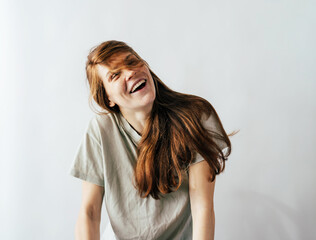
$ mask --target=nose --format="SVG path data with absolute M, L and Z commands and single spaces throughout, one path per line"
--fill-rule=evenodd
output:
M 127 69 L 125 71 L 125 80 L 128 81 L 136 74 L 136 71 L 131 70 Z

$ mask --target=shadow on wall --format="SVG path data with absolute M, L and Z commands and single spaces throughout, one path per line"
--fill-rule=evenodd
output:
M 299 211 L 288 206 L 282 202 L 270 196 L 251 191 L 235 191 L 230 194 L 229 199 L 233 199 L 233 203 L 229 207 L 225 209 L 226 214 L 224 214 L 223 218 L 229 219 L 233 218 L 239 221 L 235 222 L 233 227 L 229 229 L 229 233 L 227 233 L 227 225 L 223 226 L 216 235 L 222 240 L 224 235 L 226 239 L 233 239 L 230 237 L 234 236 L 234 239 L 251 239 L 264 240 L 262 239 L 273 240 L 282 239 L 291 240 L 312 239 L 311 233 L 311 229 L 307 230 L 306 218 L 304 215 L 304 211 Z

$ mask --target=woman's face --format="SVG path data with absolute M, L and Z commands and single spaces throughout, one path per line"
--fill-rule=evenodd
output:
M 151 108 L 156 96 L 155 86 L 149 70 L 145 64 L 137 67 L 129 68 L 129 65 L 133 66 L 133 62 L 137 62 L 139 61 L 133 53 L 126 52 L 128 53 L 120 53 L 112 56 L 108 61 L 111 68 L 98 64 L 98 73 L 103 82 L 111 107 L 118 105 L 121 112 L 142 111 L 150 112 Z M 111 69 L 126 65 L 127 62 L 127 67 L 115 72 L 109 71 Z

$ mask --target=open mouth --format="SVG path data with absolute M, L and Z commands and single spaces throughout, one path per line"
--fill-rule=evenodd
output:
M 134 86 L 132 90 L 131 89 L 130 93 L 134 93 L 142 89 L 146 86 L 146 80 L 144 80 L 146 79 L 142 80 Z

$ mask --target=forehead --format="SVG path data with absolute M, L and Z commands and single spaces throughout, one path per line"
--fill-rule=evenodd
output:
M 99 64 L 95 67 L 97 67 L 97 73 L 102 80 L 103 81 L 108 77 L 106 76 L 110 73 L 110 69 L 107 66 Z
M 123 65 L 124 65 L 125 61 L 131 58 L 135 57 L 132 53 L 128 52 L 122 53 L 116 53 L 112 55 L 108 60 L 107 58 L 106 64 L 110 69 L 114 69 L 119 67 Z
M 111 72 L 111 70 L 119 68 L 122 66 L 124 66 L 126 61 L 136 56 L 129 52 L 124 52 L 126 53 L 116 53 L 112 55 L 108 60 L 107 58 L 106 64 L 98 64 L 97 66 L 98 72 L 101 78 L 102 79 L 104 80 L 108 78 L 110 76 L 108 76 Z

